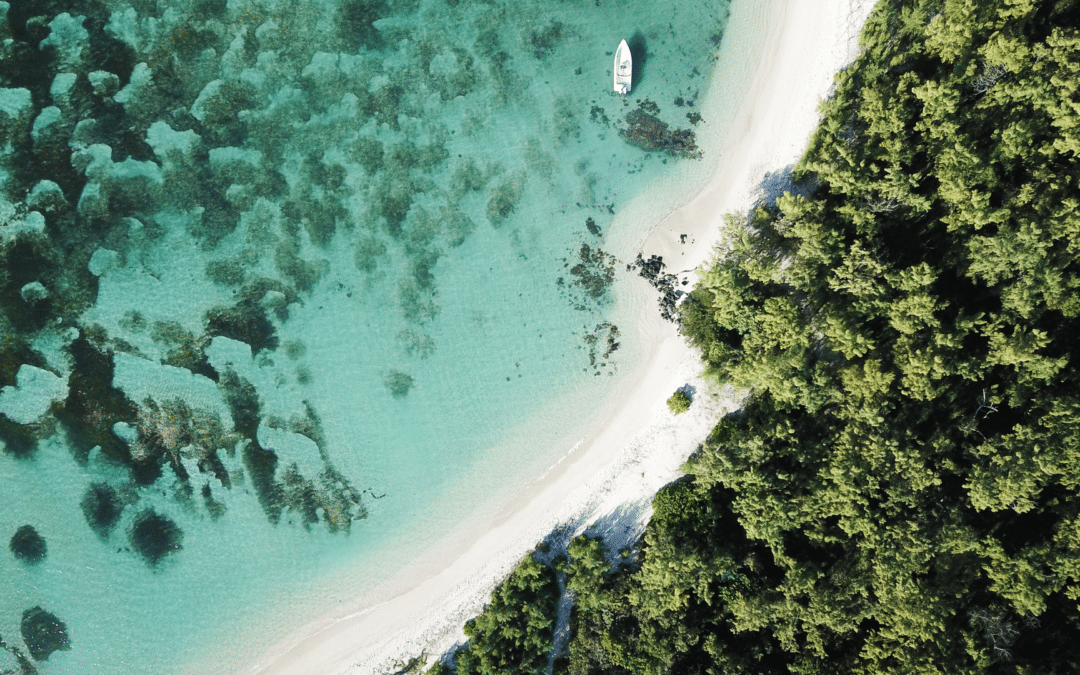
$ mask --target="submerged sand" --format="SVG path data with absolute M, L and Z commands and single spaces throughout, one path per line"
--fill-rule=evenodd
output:
M 700 377 L 700 358 L 649 303 L 638 324 L 648 355 L 621 394 L 570 453 L 487 521 L 453 533 L 380 588 L 299 631 L 258 658 L 246 672 L 270 675 L 392 672 L 409 658 L 424 653 L 433 658 L 465 639 L 460 627 L 483 608 L 493 588 L 525 554 L 556 529 L 565 539 L 580 531 L 603 535 L 612 551 L 631 543 L 644 529 L 654 492 L 680 475 L 680 466 L 706 436 L 719 417 L 739 406 L 738 392 L 709 384 Z M 869 0 L 776 0 L 766 3 L 736 0 L 712 87 L 701 111 L 714 127 L 717 152 L 704 157 L 716 166 L 708 185 L 682 207 L 664 216 L 644 242 L 609 242 L 609 248 L 623 257 L 662 255 L 670 270 L 692 280 L 693 270 L 707 262 L 718 243 L 718 226 L 725 213 L 745 212 L 757 198 L 762 176 L 791 166 L 802 153 L 818 119 L 817 106 L 828 94 L 835 73 L 855 56 L 858 31 L 873 5 Z M 690 411 L 675 418 L 664 403 L 675 389 L 688 385 L 697 393 Z M 649 210 L 645 193 L 618 216 L 610 231 L 618 233 L 620 220 L 638 218 Z

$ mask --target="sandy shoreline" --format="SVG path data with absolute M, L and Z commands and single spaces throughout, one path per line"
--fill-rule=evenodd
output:
M 700 378 L 700 362 L 671 325 L 661 321 L 651 301 L 641 316 L 640 329 L 649 354 L 606 419 L 579 446 L 486 523 L 443 543 L 370 595 L 356 600 L 355 611 L 310 625 L 266 653 L 245 672 L 269 675 L 393 672 L 395 664 L 424 652 L 434 657 L 461 639 L 461 624 L 483 607 L 492 589 L 524 554 L 557 526 L 583 530 L 587 523 L 615 549 L 636 537 L 648 516 L 652 494 L 679 475 L 679 466 L 708 433 L 718 416 L 738 404 L 732 391 L 712 391 Z M 817 105 L 829 90 L 833 74 L 851 58 L 858 30 L 873 3 L 863 0 L 776 0 L 766 5 L 736 0 L 725 44 L 709 100 L 717 111 L 718 101 L 737 95 L 721 79 L 726 69 L 746 68 L 750 85 L 727 125 L 715 173 L 705 188 L 686 205 L 668 214 L 641 245 L 643 255 L 662 254 L 671 272 L 696 268 L 711 257 L 723 213 L 746 211 L 763 174 L 792 164 L 801 154 L 817 120 Z M 663 403 L 672 391 L 688 383 L 699 392 L 690 411 L 674 419 Z M 751 29 L 766 37 L 748 58 L 738 47 Z

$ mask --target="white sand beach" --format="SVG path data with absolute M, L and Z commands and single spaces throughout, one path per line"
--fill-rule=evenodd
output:
M 388 673 L 411 657 L 425 653 L 432 659 L 463 639 L 461 624 L 482 609 L 494 587 L 527 552 L 557 527 L 568 536 L 592 526 L 589 532 L 603 535 L 612 551 L 631 542 L 645 526 L 654 492 L 679 476 L 680 466 L 706 436 L 720 415 L 739 406 L 736 391 L 717 389 L 700 379 L 701 361 L 671 326 L 659 318 L 654 301 L 648 302 L 638 327 L 651 350 L 611 410 L 567 456 L 486 522 L 465 532 L 456 532 L 379 589 L 298 632 L 264 654 L 244 672 L 254 675 Z M 874 3 L 864 0 L 776 0 L 765 3 L 735 0 L 712 87 L 699 111 L 719 131 L 715 143 L 720 152 L 705 155 L 715 166 L 712 179 L 696 197 L 661 219 L 645 241 L 634 243 L 645 256 L 662 255 L 671 273 L 691 270 L 708 261 L 717 243 L 717 227 L 724 213 L 747 211 L 764 174 L 793 164 L 802 153 L 817 121 L 817 105 L 828 94 L 834 74 L 854 57 L 858 31 Z M 666 408 L 665 399 L 685 384 L 697 392 L 690 411 L 676 418 Z M 617 232 L 620 218 L 641 217 L 632 202 L 618 217 L 611 230 Z M 725 73 L 739 73 L 739 81 L 726 81 Z

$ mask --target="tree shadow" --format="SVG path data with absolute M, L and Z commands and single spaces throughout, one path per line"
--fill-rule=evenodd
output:
M 685 394 L 692 402 L 696 393 L 696 388 L 690 384 L 686 384 L 676 390 Z
M 607 548 L 608 560 L 613 563 L 621 562 L 620 550 L 633 547 L 642 534 L 648 519 L 642 516 L 650 506 L 653 498 L 649 497 L 635 501 L 622 503 L 612 511 L 592 521 L 583 533 L 589 536 L 602 538 Z
M 647 38 L 638 30 L 626 41 L 631 52 L 632 62 L 631 91 L 635 91 L 644 77 L 648 58 Z
M 787 192 L 797 196 L 809 196 L 813 194 L 819 184 L 816 174 L 810 174 L 797 181 L 794 175 L 794 165 L 790 165 L 773 172 L 769 172 L 764 175 L 761 182 L 755 191 L 753 208 L 763 207 L 771 210 L 776 208 L 776 201 Z

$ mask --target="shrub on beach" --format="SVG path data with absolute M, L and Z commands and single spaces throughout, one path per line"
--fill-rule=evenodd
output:
M 681 391 L 676 391 L 672 396 L 667 399 L 667 405 L 673 414 L 678 415 L 688 410 L 691 404 L 691 400 L 688 395 Z

